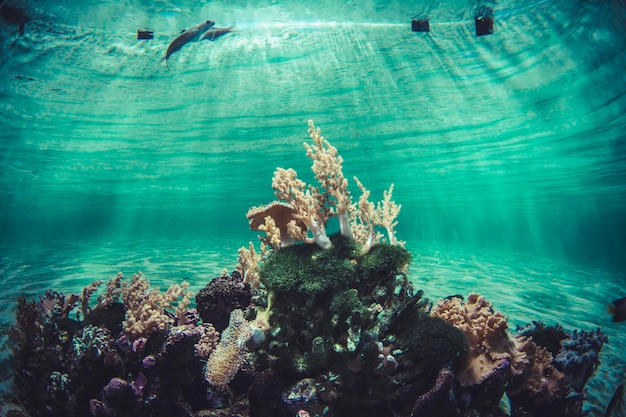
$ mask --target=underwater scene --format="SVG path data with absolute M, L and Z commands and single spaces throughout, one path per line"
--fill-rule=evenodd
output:
M 0 0 L 0 416 L 161 417 L 241 416 L 246 417 L 625 417 L 626 261 L 626 3 L 620 0 L 420 0 L 416 2 L 371 0 L 204 0 L 188 1 Z

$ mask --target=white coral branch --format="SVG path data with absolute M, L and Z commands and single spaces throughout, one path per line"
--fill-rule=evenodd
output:
M 405 242 L 397 241 L 393 228 L 398 224 L 395 220 L 399 213 L 402 206 L 397 204 L 391 200 L 394 186 L 392 183 L 389 190 L 385 191 L 383 200 L 377 204 L 376 212 L 378 217 L 379 225 L 384 226 L 387 232 L 389 243 L 393 245 L 401 245 Z

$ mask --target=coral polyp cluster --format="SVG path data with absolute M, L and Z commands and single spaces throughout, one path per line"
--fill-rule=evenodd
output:
M 297 417 L 578 417 L 583 415 L 584 387 L 599 363 L 599 353 L 607 339 L 600 330 L 569 332 L 560 327 L 535 322 L 512 332 L 505 316 L 480 294 L 447 297 L 433 305 L 408 275 L 411 256 L 394 232 L 401 206 L 392 201 L 393 184 L 378 203 L 369 202 L 370 191 L 355 177 L 361 196 L 355 204 L 342 171 L 343 158 L 309 121 L 310 144 L 305 145 L 318 186 L 304 184 L 293 169 L 277 169 L 272 184 L 278 201 L 249 210 L 250 229 L 261 232 L 259 249 L 252 243 L 240 249 L 236 270 L 215 277 L 193 297 L 186 283 L 175 284 L 165 291 L 155 288 L 139 273 L 127 280 L 120 274 L 110 280 L 103 291 L 100 281 L 89 285 L 79 294 L 63 294 L 50 290 L 35 300 L 18 299 L 16 322 L 12 329 L 15 403 L 10 411 L 32 416 L 120 417 L 131 416 L 202 417 L 206 416 Z M 338 218 L 339 233 L 327 234 L 326 227 L 331 218 Z

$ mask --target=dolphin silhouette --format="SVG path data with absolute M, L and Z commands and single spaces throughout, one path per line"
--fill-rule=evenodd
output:
M 209 29 L 215 25 L 215 21 L 208 20 L 189 30 L 183 30 L 170 44 L 167 49 L 166 54 L 161 60 L 160 63 L 165 59 L 167 68 L 169 69 L 168 60 L 171 55 L 182 48 L 186 43 L 197 41 L 203 33 L 207 32 Z
M 225 34 L 229 33 L 234 32 L 233 27 L 234 29 L 234 25 L 226 28 L 215 28 L 211 29 L 204 33 L 200 40 L 208 40 L 213 41 L 217 38 Z

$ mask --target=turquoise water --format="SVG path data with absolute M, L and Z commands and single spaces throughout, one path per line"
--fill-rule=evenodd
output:
M 617 383 L 623 382 L 623 325 L 612 323 L 605 311 L 607 301 L 626 295 L 626 144 L 625 9 L 619 1 L 502 1 L 495 3 L 495 34 L 475 38 L 472 2 L 446 1 L 416 3 L 371 1 L 215 2 L 128 2 L 87 1 L 29 2 L 23 5 L 31 17 L 22 36 L 4 21 L 0 26 L 0 266 L 3 352 L 17 294 L 35 295 L 48 287 L 73 292 L 95 279 L 108 279 L 121 270 L 128 276 L 140 269 L 156 286 L 186 279 L 196 291 L 224 269 L 235 268 L 238 248 L 256 239 L 244 216 L 249 207 L 272 201 L 271 177 L 276 166 L 295 168 L 305 181 L 314 181 L 301 143 L 307 139 L 307 120 L 312 118 L 344 158 L 346 178 L 358 177 L 376 199 L 394 182 L 394 200 L 402 205 L 397 233 L 414 255 L 411 278 L 431 299 L 473 291 L 483 293 L 516 324 L 538 319 L 572 328 L 602 327 L 609 337 L 598 373 L 590 384 L 593 411 L 602 410 Z M 159 60 L 178 31 L 207 19 L 215 20 L 218 27 L 236 25 L 237 31 L 216 40 L 189 44 L 169 59 L 170 71 Z M 411 18 L 430 16 L 431 33 L 410 32 Z M 153 41 L 137 41 L 137 28 L 154 30 Z

